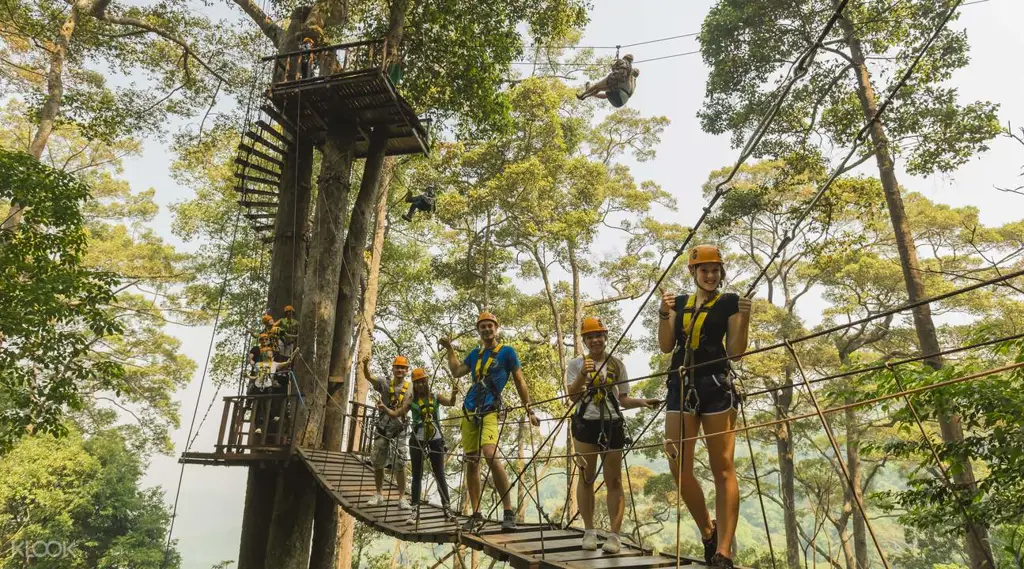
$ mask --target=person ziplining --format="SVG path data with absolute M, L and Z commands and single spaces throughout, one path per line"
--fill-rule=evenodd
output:
M 411 455 L 412 477 L 411 493 L 413 513 L 406 523 L 416 525 L 419 521 L 420 503 L 424 457 L 429 460 L 440 498 L 445 520 L 454 520 L 455 516 L 450 507 L 449 489 L 446 481 L 444 461 L 447 450 L 441 431 L 440 406 L 454 406 L 458 392 L 457 385 L 453 382 L 451 393 L 447 395 L 433 392 L 426 371 L 422 368 L 415 368 L 412 373 L 413 393 L 396 409 L 389 408 L 380 403 L 377 408 L 393 418 L 403 418 L 410 410 L 412 414 L 411 435 L 409 445 Z
M 412 510 L 412 506 L 405 500 L 405 469 L 407 453 L 406 440 L 408 433 L 408 424 L 403 415 L 395 416 L 382 412 L 378 417 L 374 428 L 375 436 L 371 452 L 375 489 L 375 495 L 367 502 L 367 506 L 383 505 L 386 501 L 382 493 L 385 467 L 390 464 L 397 485 L 399 497 L 398 508 L 404 510 Z M 411 386 L 406 377 L 409 367 L 409 360 L 404 356 L 398 355 L 393 361 L 391 378 L 387 380 L 374 378 L 371 372 L 368 359 L 362 362 L 366 379 L 381 397 L 381 404 L 391 410 L 400 408 L 411 395 L 409 391 Z
M 700 530 L 706 562 L 713 567 L 730 569 L 734 566 L 730 555 L 739 515 L 739 490 L 734 463 L 735 437 L 736 420 L 741 397 L 730 376 L 730 368 L 726 357 L 737 357 L 746 352 L 750 322 L 751 300 L 734 294 L 720 292 L 726 273 L 720 250 L 713 245 L 700 245 L 689 251 L 688 268 L 697 289 L 693 295 L 676 295 L 663 291 L 659 313 L 658 342 L 662 353 L 672 353 L 667 383 L 667 412 L 665 424 L 665 448 L 678 492 Z M 715 486 L 717 522 L 711 518 L 700 483 L 694 474 L 695 437 L 702 427 L 706 435 L 705 442 Z M 682 453 L 677 443 L 684 440 Z
M 586 528 L 581 544 L 584 550 L 597 550 L 598 537 L 594 524 L 595 491 L 598 463 L 602 461 L 611 533 L 601 548 L 608 553 L 619 553 L 621 546 L 619 534 L 623 520 L 625 504 L 621 472 L 622 452 L 627 440 L 622 409 L 641 408 L 653 408 L 661 402 L 657 399 L 642 399 L 629 397 L 628 376 L 624 363 L 618 358 L 605 353 L 608 330 L 597 317 L 587 317 L 582 322 L 581 335 L 588 354 L 569 361 L 567 365 L 567 378 L 572 381 L 566 392 L 578 403 L 571 420 L 571 430 L 583 471 L 582 478 L 577 487 L 577 503 Z
M 502 392 L 511 377 L 532 425 L 539 426 L 540 422 L 531 407 L 529 395 L 518 356 L 513 347 L 499 343 L 499 325 L 496 315 L 486 311 L 479 314 L 476 325 L 481 344 L 460 361 L 450 338 L 439 339 L 439 346 L 445 350 L 449 369 L 454 379 L 470 374 L 473 383 L 464 398 L 461 428 L 463 450 L 466 456 L 466 469 L 465 478 L 473 512 L 462 527 L 464 531 L 473 531 L 485 522 L 480 510 L 481 493 L 480 462 L 481 453 L 488 462 L 495 488 L 499 494 L 504 508 L 502 530 L 515 530 L 517 526 L 511 503 L 509 480 L 496 454 L 499 436 L 498 415 L 501 409 Z
M 616 59 L 611 66 L 611 73 L 604 79 L 595 84 L 586 83 L 584 92 L 577 94 L 577 98 L 582 101 L 590 97 L 595 97 L 608 100 L 615 108 L 623 107 L 634 93 L 639 70 L 633 67 L 633 57 L 630 53 Z
M 409 211 L 401 217 L 407 222 L 411 222 L 416 211 L 420 211 L 429 214 L 436 210 L 436 187 L 431 184 L 423 194 L 413 196 L 411 191 L 407 192 L 404 198 L 405 202 L 410 204 Z

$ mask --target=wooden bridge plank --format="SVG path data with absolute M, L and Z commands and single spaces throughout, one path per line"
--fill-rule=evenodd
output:
M 241 153 L 252 154 L 280 168 L 284 167 L 281 160 L 259 150 L 252 145 L 248 145 L 243 142 L 238 145 L 238 151 Z
M 623 549 L 617 554 L 609 554 L 600 549 L 594 550 L 582 550 L 582 549 L 571 551 L 546 553 L 544 557 L 541 561 L 541 565 L 563 562 L 575 561 L 626 556 L 639 556 L 642 552 L 632 549 Z
M 504 547 L 510 551 L 521 554 L 537 554 L 550 552 L 569 551 L 582 548 L 582 535 L 578 535 L 566 538 L 549 538 L 546 534 L 544 539 L 535 541 L 507 543 Z
M 557 539 L 573 537 L 582 538 L 583 532 L 576 530 L 547 530 L 543 532 L 539 531 L 532 531 L 512 533 L 504 533 L 491 536 L 483 536 L 480 538 L 495 544 L 502 544 L 520 542 L 534 541 L 540 539 L 542 535 L 546 539 Z
M 567 562 L 567 566 L 574 569 L 615 569 L 676 566 L 676 561 L 675 557 L 662 556 L 619 556 L 599 559 Z

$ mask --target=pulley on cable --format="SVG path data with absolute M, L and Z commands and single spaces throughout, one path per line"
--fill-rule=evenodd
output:
M 583 92 L 576 95 L 579 100 L 584 100 L 590 97 L 595 97 L 608 100 L 615 108 L 623 107 L 635 91 L 636 78 L 639 74 L 639 70 L 633 67 L 633 55 L 628 53 L 620 57 L 621 46 L 616 45 L 616 58 L 611 66 L 611 73 L 604 79 L 593 85 L 587 81 Z

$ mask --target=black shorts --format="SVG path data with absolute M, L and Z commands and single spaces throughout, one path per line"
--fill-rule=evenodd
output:
M 576 415 L 572 415 L 571 428 L 573 438 L 582 443 L 597 445 L 604 443 L 608 450 L 620 450 L 624 448 L 626 440 L 623 419 L 609 420 L 604 420 L 604 437 L 602 442 L 602 421 L 598 419 L 583 419 Z
M 688 385 L 682 399 L 682 411 L 687 414 L 698 415 L 711 415 L 739 409 L 741 402 L 741 398 L 734 386 L 731 377 L 725 373 L 706 375 L 695 377 L 692 385 Z M 667 382 L 667 412 L 680 412 L 680 381 L 674 377 Z
M 624 106 L 630 97 L 629 93 L 623 89 L 613 89 L 606 92 L 607 99 L 611 104 L 614 107 L 618 108 Z

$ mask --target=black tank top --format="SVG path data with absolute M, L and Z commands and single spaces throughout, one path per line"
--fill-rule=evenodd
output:
M 699 331 L 698 345 L 693 351 L 693 365 L 724 359 L 727 354 L 724 343 L 729 317 L 737 313 L 739 296 L 734 293 L 722 293 L 708 310 Z M 676 299 L 676 312 L 674 321 L 675 345 L 671 360 L 670 369 L 674 370 L 683 365 L 686 352 L 686 338 L 684 328 L 684 317 L 687 312 L 686 306 L 690 295 L 678 295 Z M 694 376 L 704 376 L 725 373 L 730 365 L 727 360 L 698 367 L 694 370 Z M 679 374 L 671 370 L 669 380 L 679 381 Z

